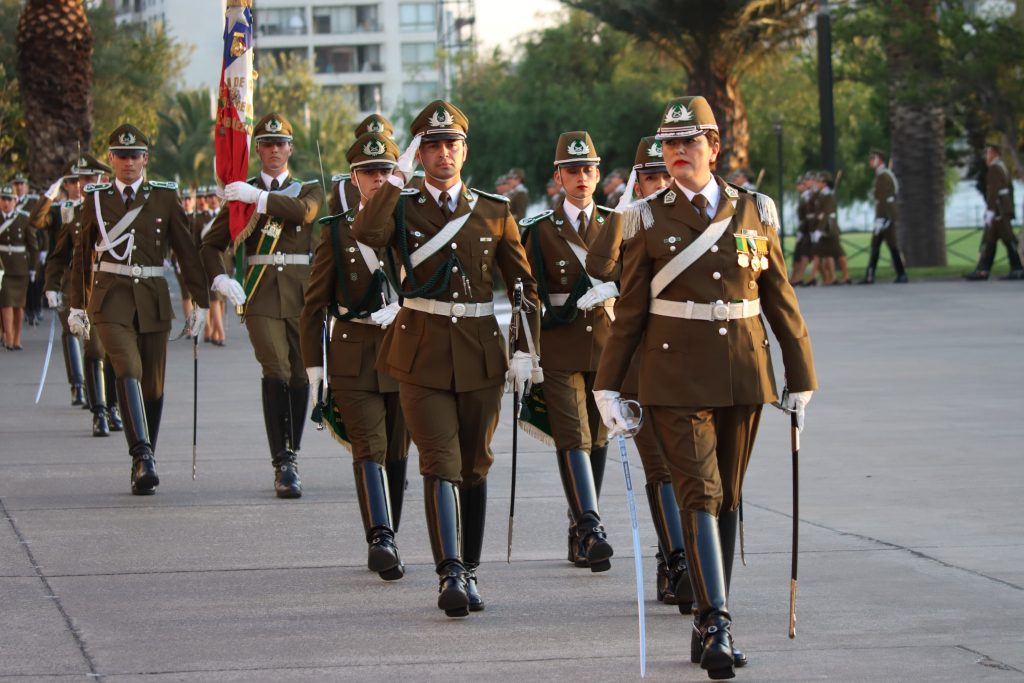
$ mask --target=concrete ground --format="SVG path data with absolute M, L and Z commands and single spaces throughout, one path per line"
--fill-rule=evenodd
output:
M 227 347 L 200 346 L 199 478 L 191 481 L 192 357 L 188 341 L 170 345 L 166 403 L 158 453 L 162 484 L 154 497 L 129 496 L 129 462 L 123 437 L 91 438 L 89 413 L 70 406 L 58 344 L 40 404 L 33 405 L 49 324 L 25 331 L 24 351 L 0 356 L 0 680 L 60 681 L 90 678 L 110 681 L 561 680 L 621 681 L 639 679 L 636 603 L 626 494 L 617 455 L 608 468 L 601 510 L 616 551 L 611 572 L 593 575 L 564 561 L 565 505 L 551 453 L 531 437 L 521 437 L 513 562 L 505 563 L 511 439 L 507 401 L 490 481 L 490 518 L 480 576 L 487 611 L 452 621 L 435 608 L 436 585 L 425 528 L 414 453 L 399 543 L 409 573 L 397 583 L 384 583 L 365 569 L 365 549 L 348 456 L 326 434 L 307 427 L 300 463 L 306 494 L 295 502 L 275 499 L 260 409 L 259 372 L 243 330 L 232 319 Z M 732 599 L 736 639 L 751 659 L 738 681 L 937 681 L 1024 680 L 1024 524 L 1019 505 L 1023 493 L 1024 285 L 950 282 L 799 290 L 812 335 L 821 387 L 809 408 L 801 455 L 801 524 L 797 638 L 786 638 L 792 511 L 787 419 L 768 407 L 745 488 L 746 567 L 737 560 Z M 688 663 L 688 621 L 654 599 L 654 534 L 642 489 L 643 475 L 631 446 L 632 477 L 638 496 L 646 594 L 647 676 L 650 680 L 706 681 L 702 670 Z

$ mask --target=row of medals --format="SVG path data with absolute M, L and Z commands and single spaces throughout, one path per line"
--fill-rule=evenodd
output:
M 769 262 L 766 254 L 762 252 L 761 244 L 763 241 L 764 247 L 763 251 L 767 253 L 767 238 L 761 238 L 755 234 L 736 233 L 734 236 L 737 246 L 737 263 L 742 268 L 750 267 L 754 271 L 767 270 L 769 266 Z M 753 241 L 754 253 L 750 254 L 749 245 Z

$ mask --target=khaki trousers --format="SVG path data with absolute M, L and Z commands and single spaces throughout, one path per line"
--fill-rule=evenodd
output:
M 298 318 L 277 319 L 263 316 L 246 315 L 245 322 L 256 357 L 262 368 L 264 378 L 278 380 L 297 387 L 308 383 L 304 365 L 301 355 L 299 337 Z
M 580 449 L 591 452 L 594 447 L 600 447 L 607 444 L 607 430 L 602 421 L 593 396 L 593 387 L 596 373 L 588 372 L 570 372 L 551 370 L 544 370 L 543 393 L 555 445 L 558 450 Z
M 402 460 L 407 457 L 410 440 L 401 408 L 398 392 L 382 393 L 372 391 L 344 390 L 344 378 L 338 378 L 339 384 L 335 385 L 332 377 L 331 394 L 341 413 L 346 432 L 352 445 L 352 455 L 355 462 L 370 460 L 383 466 L 388 462 Z
M 112 323 L 95 323 L 91 334 L 97 335 L 106 351 L 106 359 L 112 364 L 117 379 L 132 378 L 139 380 L 144 400 L 160 399 L 163 395 L 167 346 L 168 340 L 166 331 L 142 334 L 138 332 L 135 327 Z

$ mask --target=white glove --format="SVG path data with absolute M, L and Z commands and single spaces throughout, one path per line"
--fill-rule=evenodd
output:
M 422 137 L 422 133 L 416 135 L 407 148 L 400 156 L 397 161 L 397 170 L 401 172 L 404 176 L 407 182 L 412 176 L 416 166 L 416 152 L 418 151 Z
M 811 233 L 811 239 L 812 243 L 816 243 L 820 240 L 823 235 L 822 231 L 816 230 Z
M 886 218 L 881 217 L 875 218 L 873 232 L 877 235 L 886 228 L 887 222 Z
M 382 308 L 370 314 L 370 318 L 377 324 L 386 329 L 395 319 L 401 307 L 397 302 L 393 302 Z
M 194 306 L 187 320 L 187 325 L 190 335 L 194 338 L 199 338 L 206 324 L 207 316 L 207 309 L 198 306 Z
M 215 194 L 222 203 L 226 199 L 224 190 L 224 186 L 217 185 L 215 189 Z
M 584 311 L 589 311 L 607 300 L 618 296 L 619 292 L 615 282 L 604 282 L 587 290 L 577 301 L 576 307 Z
M 986 210 L 984 214 L 984 225 L 987 227 L 991 225 L 995 217 L 995 212 L 992 210 Z
M 63 178 L 58 178 L 48 189 L 43 195 L 52 202 L 55 202 L 59 196 L 63 182 Z
M 635 426 L 629 421 L 623 408 L 620 392 L 608 390 L 594 390 L 593 394 L 603 422 L 608 429 L 608 437 L 613 438 L 619 435 L 631 432 Z
M 36 278 L 36 272 L 34 268 L 33 269 L 29 271 L 29 279 L 31 283 L 34 283 Z
M 243 305 L 246 300 L 246 295 L 242 286 L 233 278 L 225 274 L 219 274 L 214 279 L 211 286 L 211 290 L 224 296 L 235 306 Z
M 506 377 L 506 391 L 518 391 L 522 396 L 531 383 L 539 383 L 543 381 L 542 372 L 533 355 L 524 351 L 515 351 L 509 363 L 509 367 Z M 536 381 L 538 377 L 540 382 Z
M 52 309 L 56 309 L 60 307 L 61 303 L 61 293 L 57 291 L 48 290 L 45 291 L 45 295 L 48 307 Z
M 316 366 L 312 367 L 307 367 L 306 372 L 309 384 L 314 389 L 319 383 L 323 381 L 324 375 L 322 366 Z
M 79 337 L 84 340 L 90 340 L 90 321 L 85 311 L 81 309 L 71 308 L 69 313 L 68 320 L 69 329 L 72 334 Z
M 224 198 L 230 201 L 238 201 L 249 204 L 254 204 L 258 202 L 263 191 L 243 181 L 236 181 L 227 185 L 224 190 Z
M 783 406 L 787 411 L 795 413 L 797 418 L 797 426 L 798 430 L 802 431 L 804 426 L 805 410 L 812 396 L 813 391 L 785 393 L 784 397 Z

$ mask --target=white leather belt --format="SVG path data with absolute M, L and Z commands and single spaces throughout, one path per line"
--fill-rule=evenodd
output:
M 369 317 L 364 318 L 353 318 L 339 322 L 348 322 L 375 326 L 379 325 Z M 335 307 L 339 316 L 348 314 L 349 310 L 345 307 L 339 305 Z
M 485 317 L 494 314 L 494 302 L 470 303 L 451 302 L 418 298 L 407 298 L 402 302 L 402 306 L 409 309 L 432 314 L 455 317 Z
M 163 266 L 153 267 L 137 265 L 131 265 L 119 264 L 102 261 L 94 266 L 94 271 L 106 272 L 133 278 L 143 278 L 164 277 L 164 270 Z
M 275 265 L 279 266 L 288 265 L 310 265 L 310 258 L 309 254 L 295 254 L 275 253 L 268 255 L 260 255 L 248 256 L 247 261 L 248 265 Z
M 710 321 L 723 321 L 755 317 L 760 314 L 760 304 L 759 299 L 749 300 L 733 303 L 725 303 L 721 301 L 709 304 L 696 303 L 692 301 L 679 302 L 655 298 L 650 300 L 650 313 L 675 318 Z
M 566 293 L 549 294 L 549 301 L 552 306 L 562 306 L 568 301 L 570 294 Z M 597 306 L 610 309 L 614 308 L 616 299 L 614 297 L 606 300 Z
M 15 254 L 26 253 L 27 249 L 25 245 L 0 245 L 0 252 L 5 253 L 11 254 Z

